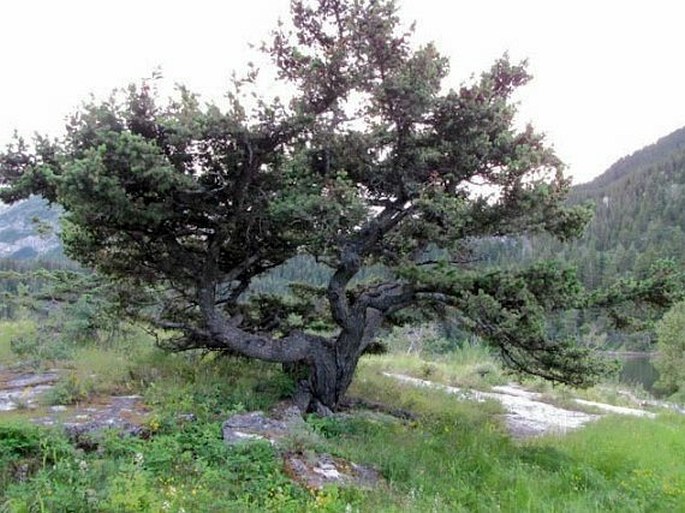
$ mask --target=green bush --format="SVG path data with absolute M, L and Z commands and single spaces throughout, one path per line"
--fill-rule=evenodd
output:
M 76 404 L 85 401 L 94 393 L 95 385 L 92 379 L 80 377 L 77 373 L 71 372 L 56 383 L 55 386 L 46 393 L 44 399 L 47 404 L 52 405 L 67 405 Z
M 685 391 L 685 301 L 674 305 L 657 324 L 656 329 L 658 344 L 658 354 L 654 363 L 660 376 L 656 385 L 658 389 L 669 395 L 673 395 Z
M 17 490 L 26 490 L 25 482 L 42 469 L 49 468 L 74 451 L 61 434 L 40 428 L 32 424 L 19 422 L 0 423 L 0 511 L 5 511 L 2 506 L 3 491 L 9 489 L 14 485 Z M 16 482 L 20 484 L 17 488 Z
M 20 358 L 30 360 L 31 363 L 37 364 L 48 361 L 68 360 L 73 354 L 73 346 L 60 338 L 57 338 L 41 329 L 35 333 L 23 335 L 13 338 L 10 342 L 11 351 Z
M 8 423 L 6 424 L 0 424 L 0 460 L 3 461 L 14 458 L 31 456 L 40 453 L 41 441 L 39 429 L 35 425 L 20 423 Z

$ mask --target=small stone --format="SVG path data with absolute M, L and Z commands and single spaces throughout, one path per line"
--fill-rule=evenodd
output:
M 257 435 L 249 433 L 245 433 L 238 431 L 231 431 L 227 432 L 225 431 L 223 435 L 224 440 L 226 444 L 231 445 L 238 445 L 245 442 L 260 440 L 264 440 L 264 437 Z
M 272 442 L 285 436 L 288 432 L 288 425 L 284 422 L 279 420 L 266 417 L 263 412 L 258 411 L 244 414 L 238 414 L 231 417 L 225 421 L 222 427 L 222 432 L 224 440 L 229 444 L 245 441 L 247 438 L 243 435 L 254 435 L 251 439 L 266 439 Z
M 178 418 L 179 421 L 190 422 L 194 422 L 197 420 L 197 416 L 193 413 L 186 413 L 182 414 L 179 414 L 177 418 Z
M 327 454 L 304 455 L 297 453 L 288 453 L 284 455 L 285 470 L 295 481 L 310 489 L 319 489 L 326 485 L 351 486 L 366 488 L 371 488 L 377 485 L 381 478 L 380 474 L 372 468 L 356 464 L 339 458 L 335 458 Z

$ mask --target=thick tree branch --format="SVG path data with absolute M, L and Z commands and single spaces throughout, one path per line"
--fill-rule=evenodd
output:
M 327 294 L 335 323 L 344 328 L 352 327 L 351 309 L 346 290 L 347 286 L 361 268 L 363 258 L 372 252 L 380 240 L 393 229 L 408 215 L 413 211 L 412 207 L 402 207 L 400 200 L 396 201 L 386 208 L 377 216 L 371 219 L 341 247 L 338 265 L 330 281 Z M 360 304 L 357 308 L 357 313 L 364 312 L 368 305 Z
M 158 321 L 158 325 L 163 328 L 180 330 L 187 334 L 203 339 L 203 347 L 218 350 L 227 350 L 244 356 L 271 362 L 287 363 L 309 361 L 314 351 L 315 344 L 326 344 L 325 339 L 296 331 L 283 338 L 276 338 L 261 334 L 249 333 L 236 326 L 234 322 L 216 309 L 214 303 L 214 294 L 210 291 L 200 291 L 200 306 L 205 322 L 203 327 L 180 322 Z

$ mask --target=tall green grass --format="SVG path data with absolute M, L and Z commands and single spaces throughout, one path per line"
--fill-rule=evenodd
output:
M 448 385 L 466 388 L 487 389 L 494 385 L 507 383 L 509 378 L 498 363 L 484 346 L 467 345 L 441 356 L 421 356 L 403 353 L 390 353 L 365 357 L 360 363 L 360 367 L 372 369 L 378 372 L 384 371 L 398 373 L 403 373 L 418 378 L 437 382 Z
M 387 495 L 378 491 L 367 498 L 368 511 L 521 512 L 670 512 L 685 511 L 685 418 L 665 415 L 655 420 L 618 417 L 610 417 L 564 437 L 550 437 L 532 440 L 522 444 L 514 443 L 505 432 L 493 406 L 462 402 L 434 391 L 406 388 L 377 376 L 362 375 L 355 386 L 356 393 L 373 394 L 374 398 L 396 407 L 408 407 L 420 413 L 420 419 L 416 424 L 384 426 L 366 424 L 354 434 L 335 441 L 339 451 L 352 459 L 378 465 L 388 479 L 393 493 Z
M 6 366 L 17 362 L 18 358 L 12 349 L 12 341 L 19 337 L 24 337 L 35 336 L 36 328 L 35 322 L 31 320 L 18 320 L 14 321 L 0 321 L 0 366 Z

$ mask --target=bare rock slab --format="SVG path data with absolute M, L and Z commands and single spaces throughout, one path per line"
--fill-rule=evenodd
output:
M 301 453 L 285 453 L 284 462 L 286 473 L 296 482 L 309 489 L 321 489 L 327 485 L 348 486 L 360 488 L 372 488 L 378 485 L 382 479 L 379 473 L 374 469 L 325 454 L 317 454 L 309 455 Z
M 0 412 L 15 410 L 21 407 L 31 408 L 35 408 L 41 395 L 51 389 L 59 378 L 59 373 L 56 371 L 52 371 L 40 373 L 28 372 L 17 372 L 4 369 L 0 369 Z
M 49 408 L 47 416 L 32 418 L 33 423 L 46 426 L 61 426 L 65 431 L 68 437 L 77 445 L 86 449 L 93 449 L 97 447 L 99 434 L 106 430 L 114 430 L 123 436 L 130 436 L 145 437 L 149 434 L 145 423 L 148 415 L 148 411 L 139 395 L 117 396 L 101 397 L 89 402 L 74 406 L 54 406 Z
M 268 416 L 263 412 L 259 411 L 242 414 L 236 414 L 225 421 L 222 426 L 222 433 L 224 441 L 231 446 L 247 441 L 266 440 L 274 444 L 291 433 L 296 426 L 305 426 L 300 409 L 292 405 L 276 412 L 272 416 Z
M 292 480 L 309 489 L 319 489 L 327 485 L 348 486 L 371 488 L 383 480 L 379 473 L 372 468 L 357 464 L 326 454 L 317 453 L 313 451 L 290 451 L 281 449 L 285 470 Z M 222 432 L 225 443 L 233 446 L 261 440 L 278 447 L 283 440 L 311 429 L 303 419 L 300 408 L 283 403 L 268 415 L 260 411 L 234 415 L 225 421 L 222 426 Z
M 465 390 L 400 374 L 389 373 L 385 372 L 385 376 L 419 387 L 427 387 L 441 390 L 454 395 L 463 400 L 473 400 L 477 401 L 494 400 L 500 402 L 506 411 L 505 418 L 509 431 L 514 438 L 522 439 L 549 434 L 562 434 L 581 427 L 600 418 L 601 415 L 563 408 L 544 402 L 541 394 L 526 390 L 516 385 L 496 386 L 492 388 L 492 392 L 484 392 L 473 390 Z M 576 403 L 585 406 L 590 406 L 609 413 L 655 418 L 655 414 L 647 411 L 576 399 Z

